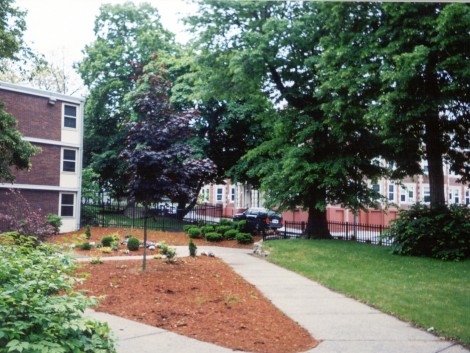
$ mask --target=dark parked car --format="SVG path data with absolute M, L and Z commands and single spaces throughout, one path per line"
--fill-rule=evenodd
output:
M 247 225 L 248 231 L 256 231 L 258 232 L 263 231 L 263 232 L 269 229 L 278 229 L 282 227 L 282 216 L 274 211 L 264 208 L 256 207 L 252 207 L 254 208 L 249 208 L 242 213 L 238 213 L 234 215 L 233 219 L 234 221 L 245 220 L 247 221 Z

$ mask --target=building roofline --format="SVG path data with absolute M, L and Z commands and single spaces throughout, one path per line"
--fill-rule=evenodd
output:
M 68 102 L 79 104 L 83 103 L 86 99 L 82 97 L 77 97 L 49 91 L 28 87 L 18 85 L 2 81 L 0 81 L 0 89 L 38 96 L 46 97 L 47 98 L 51 98 L 63 101 Z

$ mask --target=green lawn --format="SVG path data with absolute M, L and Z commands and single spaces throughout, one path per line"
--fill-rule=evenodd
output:
M 470 346 L 470 261 L 456 262 L 445 262 L 433 259 L 392 255 L 389 248 L 352 242 L 335 240 L 277 240 L 263 243 L 271 253 L 269 257 L 270 261 L 292 270 L 321 283 L 332 289 L 371 305 L 383 311 L 424 328 L 433 327 L 439 335 L 457 340 Z

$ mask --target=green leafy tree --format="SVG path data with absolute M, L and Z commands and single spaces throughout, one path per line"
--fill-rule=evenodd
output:
M 22 170 L 29 170 L 31 166 L 30 159 L 33 155 L 39 152 L 40 148 L 34 146 L 22 139 L 22 135 L 16 130 L 16 120 L 12 115 L 5 112 L 3 102 L 0 101 L 0 181 L 6 181 L 13 182 L 15 177 L 11 169 L 13 167 Z
M 383 59 L 381 74 L 383 84 L 378 101 L 377 115 L 383 119 L 384 133 L 387 143 L 393 145 L 397 152 L 396 159 L 398 167 L 414 173 L 422 159 L 427 160 L 430 191 L 431 209 L 445 206 L 444 162 L 449 163 L 451 170 L 462 176 L 462 181 L 470 181 L 470 97 L 469 93 L 470 75 L 470 49 L 468 45 L 470 18 L 470 4 L 457 4 L 424 3 L 416 4 L 396 3 L 398 4 L 383 4 L 380 29 L 376 32 L 376 41 L 381 44 L 379 53 Z
M 158 11 L 146 3 L 139 5 L 128 2 L 123 4 L 115 5 L 107 4 L 102 6 L 99 14 L 95 21 L 94 32 L 97 40 L 84 48 L 85 59 L 76 66 L 82 78 L 89 91 L 85 112 L 84 161 L 84 166 L 90 166 L 100 177 L 100 187 L 106 189 L 114 196 L 118 198 L 125 195 L 127 182 L 124 162 L 118 157 L 123 148 L 127 132 L 125 126 L 130 116 L 131 108 L 127 106 L 124 100 L 125 95 L 135 89 L 135 78 L 141 74 L 143 65 L 151 61 L 155 52 L 162 52 L 170 56 L 175 53 L 174 36 L 162 28 Z
M 13 182 L 15 178 L 11 168 L 14 167 L 21 170 L 29 170 L 31 166 L 30 161 L 31 156 L 40 151 L 40 149 L 23 140 L 21 135 L 16 129 L 17 122 L 13 116 L 5 111 L 4 103 L 0 101 L 0 181 L 6 181 Z M 0 72 L 4 72 L 7 68 L 6 61 L 19 60 L 19 54 L 26 50 L 23 41 L 23 33 L 26 27 L 24 19 L 25 13 L 12 6 L 13 0 L 0 0 Z
M 321 238 L 330 237 L 326 219 L 326 204 L 341 204 L 350 208 L 372 203 L 379 196 L 368 188 L 363 179 L 380 177 L 385 170 L 373 162 L 378 153 L 376 147 L 378 139 L 372 124 L 365 121 L 361 111 L 351 112 L 345 122 L 338 112 L 328 112 L 322 104 L 331 102 L 325 93 L 319 92 L 323 77 L 317 66 L 317 60 L 325 52 L 321 41 L 324 34 L 323 26 L 329 21 L 328 16 L 316 2 L 271 2 L 203 1 L 198 14 L 187 19 L 200 34 L 198 46 L 201 56 L 197 66 L 202 87 L 217 97 L 243 97 L 248 100 L 260 101 L 262 97 L 273 102 L 273 106 L 257 116 L 266 124 L 270 125 L 270 131 L 264 142 L 249 152 L 244 160 L 245 168 L 249 167 L 251 176 L 260 179 L 261 189 L 266 192 L 268 206 L 278 206 L 282 209 L 292 209 L 300 206 L 308 211 L 309 217 L 307 231 L 308 237 Z M 217 95 L 220 90 L 225 93 Z

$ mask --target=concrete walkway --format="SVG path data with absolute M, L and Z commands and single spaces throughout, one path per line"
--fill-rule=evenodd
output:
M 248 250 L 214 247 L 198 247 L 198 254 L 203 251 L 212 252 L 218 257 L 222 259 L 247 281 L 254 285 L 279 309 L 310 332 L 312 336 L 321 342 L 317 347 L 308 351 L 308 353 L 463 353 L 470 353 L 470 351 L 460 345 L 439 338 L 430 333 L 416 328 L 391 316 L 328 289 L 297 274 L 255 256 Z M 219 353 L 232 352 L 232 350 L 196 340 L 160 329 L 106 314 L 88 311 L 86 314 L 108 323 L 118 338 L 118 353 L 152 353 L 156 352 L 175 353 Z M 177 247 L 177 255 L 181 257 L 189 255 L 187 247 Z

